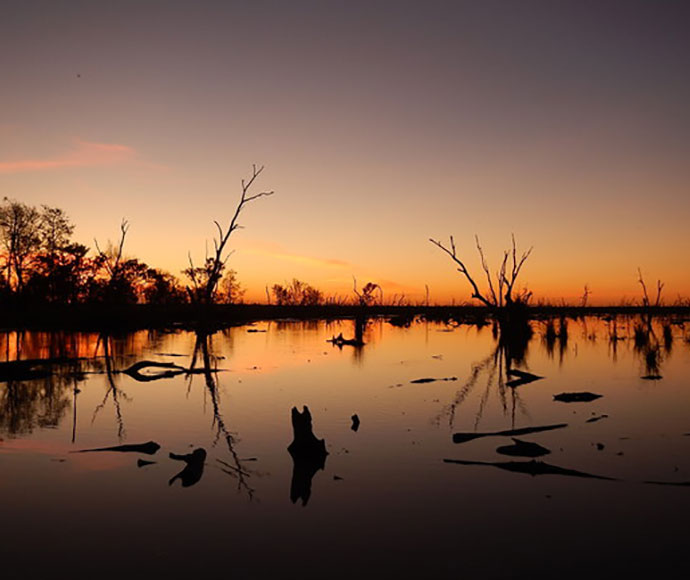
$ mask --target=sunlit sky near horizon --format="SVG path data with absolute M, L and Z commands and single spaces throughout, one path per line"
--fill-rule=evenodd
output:
M 125 252 L 178 275 L 187 264 L 188 251 L 200 263 L 214 233 L 213 220 L 228 222 L 253 163 L 266 166 L 256 188 L 277 192 L 246 208 L 229 263 L 248 290 L 247 300 L 263 300 L 265 286 L 299 277 L 330 294 L 351 295 L 352 279 L 379 282 L 386 297 L 402 294 L 420 300 L 428 283 L 432 302 L 469 299 L 469 290 L 448 259 L 427 240 L 453 234 L 471 269 L 479 269 L 473 242 L 476 233 L 495 267 L 513 232 L 522 248 L 535 247 L 522 278 L 538 299 L 575 300 L 587 283 L 597 303 L 639 298 L 638 266 L 650 285 L 662 278 L 667 301 L 690 294 L 690 194 L 690 3 L 679 1 L 348 1 L 120 1 L 116 2 L 3 0 L 0 24 L 0 195 L 32 204 L 63 207 L 76 225 L 75 238 L 88 245 L 117 237 L 123 216 L 132 223 Z

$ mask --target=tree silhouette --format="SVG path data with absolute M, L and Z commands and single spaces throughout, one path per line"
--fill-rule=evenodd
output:
M 531 297 L 531 293 L 524 289 L 519 295 L 514 295 L 515 284 L 522 268 L 532 251 L 531 247 L 526 251 L 521 253 L 519 257 L 514 235 L 512 235 L 512 248 L 504 251 L 501 265 L 495 273 L 491 272 L 477 235 L 475 238 L 476 246 L 480 257 L 483 270 L 487 280 L 487 290 L 482 292 L 474 278 L 461 258 L 458 256 L 453 236 L 450 236 L 450 245 L 446 246 L 439 241 L 430 238 L 431 242 L 445 252 L 453 261 L 458 266 L 457 270 L 466 278 L 472 288 L 472 297 L 491 309 L 496 309 L 505 307 L 509 308 L 515 305 L 525 305 Z
M 217 292 L 224 268 L 231 252 L 227 252 L 226 247 L 232 233 L 241 227 L 238 221 L 240 215 L 245 206 L 258 198 L 272 195 L 274 191 L 264 191 L 254 194 L 248 192 L 265 167 L 253 165 L 251 178 L 241 181 L 241 196 L 234 213 L 225 231 L 218 221 L 213 220 L 218 232 L 218 237 L 214 239 L 214 255 L 206 258 L 204 267 L 195 267 L 190 254 L 189 258 L 190 266 L 183 272 L 190 280 L 192 284 L 187 289 L 191 302 L 197 304 L 212 304 L 216 302 Z

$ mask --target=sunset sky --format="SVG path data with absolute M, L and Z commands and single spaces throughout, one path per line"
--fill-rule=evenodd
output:
M 473 235 L 478 234 L 494 266 L 513 232 L 520 247 L 535 247 L 522 278 L 538 298 L 576 300 L 586 282 L 598 304 L 639 297 L 638 265 L 650 284 L 662 278 L 667 301 L 690 294 L 690 3 L 683 1 L 354 1 L 63 1 L 3 0 L 0 21 L 0 195 L 32 204 L 63 207 L 76 225 L 75 238 L 88 245 L 117 237 L 122 217 L 131 221 L 126 252 L 177 275 L 187 264 L 188 251 L 200 263 L 214 233 L 213 219 L 228 222 L 253 163 L 266 166 L 255 189 L 276 191 L 246 208 L 229 263 L 248 290 L 247 299 L 264 300 L 264 286 L 298 277 L 331 294 L 351 295 L 352 279 L 379 282 L 387 299 L 397 294 L 420 300 L 428 283 L 432 302 L 466 301 L 470 293 L 448 258 L 427 240 L 453 235 L 470 268 L 478 269 Z

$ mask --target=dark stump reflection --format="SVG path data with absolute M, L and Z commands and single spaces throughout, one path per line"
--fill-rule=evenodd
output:
M 307 505 L 311 494 L 312 479 L 317 472 L 325 468 L 327 453 L 324 439 L 318 439 L 313 433 L 311 413 L 305 405 L 301 414 L 296 407 L 292 408 L 291 415 L 293 431 L 293 441 L 288 448 L 290 454 L 293 460 L 293 471 L 290 492 L 290 498 L 293 504 L 301 499 L 303 507 Z
M 171 459 L 182 461 L 186 463 L 185 467 L 177 474 L 168 481 L 171 486 L 177 479 L 181 479 L 182 487 L 189 487 L 199 482 L 203 474 L 205 460 L 207 454 L 204 448 L 197 448 L 192 453 L 181 455 L 172 453 L 168 454 Z

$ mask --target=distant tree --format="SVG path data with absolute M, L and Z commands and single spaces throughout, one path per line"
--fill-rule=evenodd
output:
M 75 226 L 71 223 L 63 209 L 50 207 L 42 204 L 39 219 L 39 236 L 42 249 L 51 257 L 68 245 Z
M 26 293 L 31 300 L 39 302 L 64 303 L 75 303 L 84 301 L 88 293 L 87 289 L 95 274 L 94 261 L 86 257 L 90 249 L 81 244 L 68 243 L 52 254 L 43 252 L 38 255 L 35 261 L 35 266 L 26 285 Z
M 214 254 L 206 259 L 203 267 L 195 267 L 190 255 L 190 267 L 183 271 L 192 283 L 187 289 L 191 302 L 199 304 L 212 304 L 216 302 L 218 289 L 227 260 L 231 253 L 226 248 L 231 234 L 237 229 L 241 227 L 238 221 L 240 215 L 245 206 L 258 198 L 272 195 L 274 191 L 265 191 L 255 194 L 249 194 L 250 189 L 263 170 L 263 166 L 258 168 L 253 164 L 251 177 L 247 180 L 241 180 L 241 197 L 226 230 L 222 228 L 218 221 L 214 221 L 219 236 L 214 239 Z
M 323 303 L 323 293 L 308 284 L 297 279 L 293 279 L 291 283 L 284 286 L 275 283 L 272 288 L 272 292 L 276 305 L 305 306 L 313 306 Z
M 375 303 L 376 299 L 374 292 L 378 289 L 380 297 L 382 293 L 381 287 L 377 284 L 369 281 L 362 289 L 360 293 L 357 288 L 357 281 L 353 276 L 353 290 L 358 300 L 360 306 L 369 306 Z
M 87 247 L 77 244 L 72 244 L 70 240 L 74 227 L 70 222 L 64 210 L 42 205 L 39 214 L 38 236 L 40 241 L 40 247 L 34 258 L 30 275 L 30 281 L 27 285 L 27 292 L 33 300 L 53 302 L 73 302 L 75 291 L 79 288 L 79 270 L 87 265 L 83 259 L 88 251 Z
M 5 197 L 0 208 L 0 242 L 3 252 L 4 262 L 2 266 L 5 275 L 6 287 L 20 294 L 24 288 L 25 274 L 30 264 L 31 260 L 40 248 L 41 240 L 40 228 L 41 216 L 35 208 L 14 200 Z
M 145 279 L 143 286 L 142 299 L 147 303 L 168 305 L 185 303 L 187 300 L 187 294 L 173 275 L 154 268 L 148 268 L 145 275 Z
M 90 294 L 90 300 L 98 302 L 124 304 L 133 304 L 143 300 L 149 267 L 135 258 L 124 258 L 124 245 L 129 226 L 128 222 L 123 218 L 120 228 L 120 241 L 116 244 L 109 242 L 105 250 L 101 249 L 98 242 L 94 240 L 98 254 L 94 261 L 97 272 L 91 283 Z
M 220 302 L 228 304 L 234 304 L 242 302 L 246 290 L 237 279 L 237 272 L 231 268 L 224 276 L 221 281 L 218 293 Z

